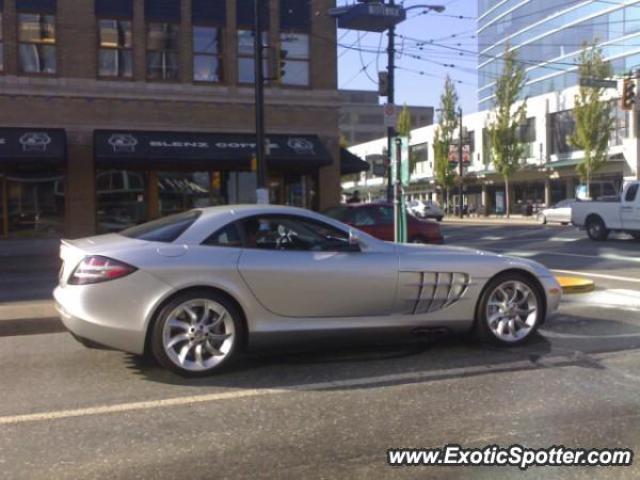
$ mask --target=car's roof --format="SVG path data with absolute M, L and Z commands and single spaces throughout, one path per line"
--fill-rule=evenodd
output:
M 203 215 L 210 216 L 232 214 L 241 214 L 245 215 L 271 213 L 276 213 L 307 214 L 311 211 L 296 207 L 276 205 L 243 204 L 236 204 L 234 205 L 224 205 L 220 206 L 200 208 L 196 210 L 202 211 Z

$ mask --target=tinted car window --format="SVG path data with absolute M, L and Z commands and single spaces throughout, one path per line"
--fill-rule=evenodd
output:
M 227 247 L 241 247 L 242 245 L 241 239 L 235 222 L 224 227 L 213 234 L 203 242 L 203 245 Z
M 352 221 L 353 225 L 358 226 L 370 226 L 375 225 L 375 218 L 373 212 L 368 208 L 354 208 L 352 214 L 353 216 Z
M 388 224 L 392 224 L 393 222 L 394 217 L 393 208 L 388 206 L 382 206 L 378 207 L 378 212 L 380 219 L 381 224 L 388 225 Z
M 347 222 L 349 217 L 348 207 L 334 207 L 325 211 L 324 214 L 334 219 L 338 220 L 342 222 Z
M 246 248 L 273 250 L 314 251 L 337 251 L 354 249 L 349 245 L 349 234 L 323 223 L 295 216 L 255 216 L 242 221 Z
M 142 240 L 169 243 L 173 242 L 193 224 L 202 213 L 196 210 L 190 211 L 170 216 L 149 222 L 126 229 L 120 232 L 120 235 L 130 238 Z
M 630 186 L 627 191 L 625 197 L 625 201 L 627 202 L 631 202 L 635 201 L 637 194 L 639 186 L 638 184 L 633 184 L 635 185 Z

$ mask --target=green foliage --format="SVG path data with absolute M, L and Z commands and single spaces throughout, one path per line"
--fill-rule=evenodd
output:
M 606 162 L 608 158 L 608 148 L 613 122 L 610 103 L 602 100 L 604 89 L 600 88 L 580 87 L 579 91 L 575 98 L 574 115 L 576 125 L 574 134 L 570 138 L 571 145 L 576 148 L 584 151 L 584 158 L 576 169 L 582 180 L 589 186 L 592 174 L 601 168 Z M 601 49 L 596 47 L 595 43 L 589 46 L 585 42 L 584 48 L 577 60 L 579 64 L 579 73 L 581 78 L 606 79 L 612 76 L 612 69 L 610 63 L 604 60 Z
M 399 136 L 404 136 L 410 138 L 412 128 L 411 119 L 411 114 L 408 105 L 404 104 L 403 108 L 398 116 L 397 121 L 396 131 Z
M 398 116 L 396 130 L 398 135 L 400 136 L 407 137 L 410 141 L 412 128 L 411 117 L 411 113 L 409 109 L 406 104 L 403 107 L 403 108 Z M 418 158 L 416 154 L 409 149 L 409 170 L 410 174 L 414 173 L 416 169 Z
M 520 127 L 526 120 L 526 100 L 516 107 L 526 80 L 524 69 L 518 62 L 515 51 L 510 51 L 507 44 L 503 58 L 503 72 L 496 81 L 495 100 L 495 110 L 487 130 L 491 148 L 492 160 L 495 170 L 505 179 L 507 217 L 510 213 L 509 180 L 518 168 L 525 151 L 525 146 L 521 143 Z
M 435 179 L 438 185 L 447 190 L 453 187 L 456 175 L 455 170 L 449 161 L 449 150 L 453 140 L 453 135 L 458 123 L 458 118 L 456 110 L 458 101 L 458 97 L 455 86 L 447 75 L 445 82 L 444 89 L 440 99 L 440 109 L 438 115 L 438 124 L 435 130 L 434 139 L 434 167 Z

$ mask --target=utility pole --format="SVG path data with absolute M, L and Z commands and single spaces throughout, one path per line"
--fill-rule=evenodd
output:
M 463 178 L 464 174 L 463 157 L 463 114 L 462 109 L 460 106 L 458 110 L 459 122 L 459 136 L 458 157 L 459 179 L 459 217 L 463 219 Z
M 257 182 L 256 199 L 258 204 L 269 204 L 269 192 L 267 187 L 266 170 L 267 172 L 265 145 L 264 108 L 264 83 L 263 60 L 262 26 L 261 5 L 263 0 L 254 0 L 254 45 L 255 87 L 255 116 L 256 138 L 256 158 Z
M 389 105 L 395 105 L 395 26 L 392 26 L 388 32 L 388 46 L 387 50 L 388 56 L 388 84 L 387 101 Z M 391 159 L 393 150 L 393 139 L 396 134 L 395 128 L 392 125 L 387 128 L 387 146 L 388 158 Z M 391 166 L 389 163 L 388 176 L 387 199 L 390 203 L 393 199 L 394 193 L 394 180 L 392 177 L 392 171 Z M 395 5 L 395 0 L 389 0 L 389 5 Z

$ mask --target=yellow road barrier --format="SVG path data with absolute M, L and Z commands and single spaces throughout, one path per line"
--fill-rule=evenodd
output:
M 574 277 L 558 276 L 556 278 L 562 288 L 563 294 L 569 294 L 584 293 L 589 292 L 594 290 L 595 286 L 594 282 L 590 280 L 582 278 Z

